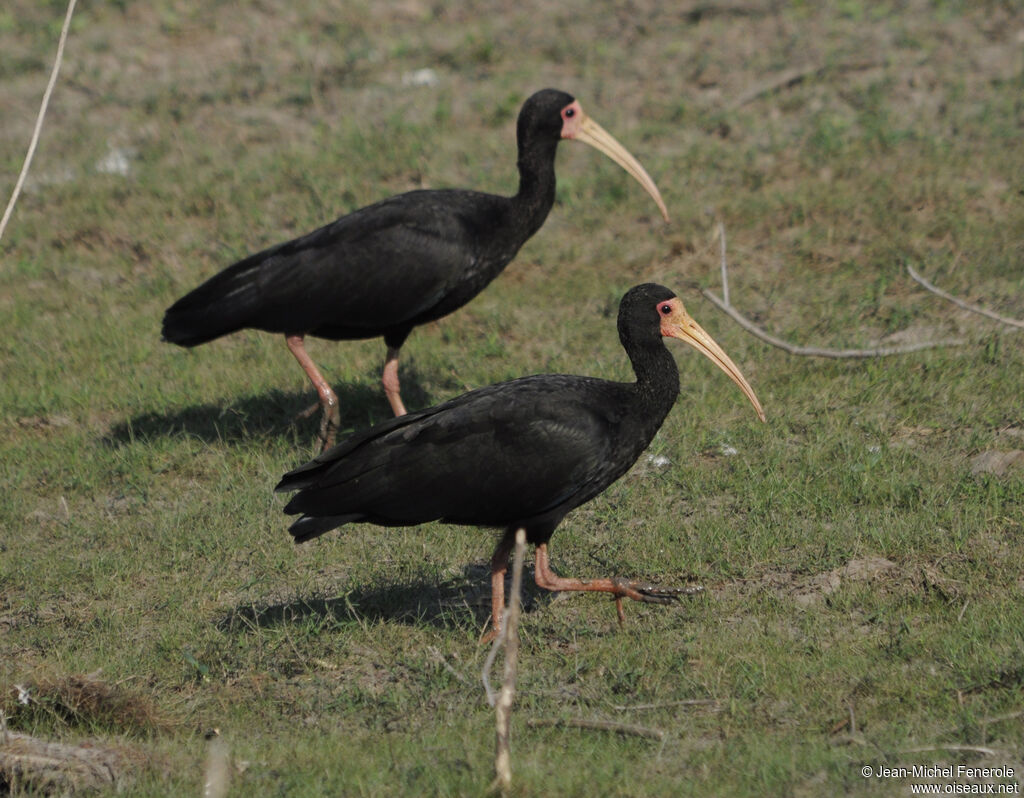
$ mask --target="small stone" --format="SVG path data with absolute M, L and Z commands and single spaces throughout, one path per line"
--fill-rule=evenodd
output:
M 850 580 L 861 581 L 870 579 L 883 572 L 895 567 L 895 563 L 881 557 L 869 557 L 860 559 L 851 559 L 842 569 L 838 569 L 840 574 Z
M 135 156 L 134 150 L 118 147 L 111 147 L 105 156 L 98 160 L 95 165 L 95 170 L 100 173 L 116 175 L 124 177 L 128 176 L 131 170 L 130 160 Z
M 1004 452 L 992 450 L 976 455 L 971 461 L 971 472 L 973 476 L 982 473 L 989 473 L 1000 477 L 1005 475 L 1009 470 L 1024 468 L 1024 450 L 1012 450 Z
M 437 86 L 440 82 L 439 76 L 432 68 L 422 68 L 413 71 L 404 73 L 402 77 L 402 85 L 418 87 L 430 87 Z

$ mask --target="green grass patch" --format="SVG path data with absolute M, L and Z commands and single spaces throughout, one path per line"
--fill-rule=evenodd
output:
M 580 2 L 475 10 L 416 4 L 185 4 L 80 6 L 34 168 L 0 250 L 0 705 L 9 729 L 69 743 L 96 738 L 137 752 L 133 795 L 201 794 L 207 734 L 217 728 L 230 753 L 230 795 L 481 795 L 490 783 L 494 720 L 480 684 L 493 533 L 436 525 L 398 531 L 359 525 L 296 548 L 273 484 L 313 452 L 316 420 L 295 421 L 314 396 L 279 337 L 248 331 L 188 352 L 159 342 L 159 317 L 174 299 L 235 259 L 390 194 L 420 187 L 463 186 L 510 194 L 515 188 L 514 118 L 524 97 L 547 84 L 566 89 L 643 162 L 659 185 L 674 220 L 663 226 L 647 196 L 612 163 L 568 142 L 559 151 L 557 202 L 546 224 L 497 281 L 456 315 L 414 331 L 403 351 L 403 392 L 410 407 L 424 407 L 490 382 L 543 371 L 629 378 L 613 320 L 620 295 L 650 279 L 670 285 L 749 377 L 770 419 L 761 426 L 734 386 L 700 356 L 677 347 L 684 391 L 647 455 L 602 497 L 570 515 L 552 539 L 552 567 L 570 577 L 615 575 L 704 584 L 705 594 L 670 607 L 629 605 L 622 630 L 610 601 L 527 590 L 512 748 L 515 795 L 907 795 L 910 779 L 863 778 L 862 767 L 950 764 L 1020 767 L 1024 726 L 1024 471 L 977 472 L 977 455 L 1024 449 L 1024 357 L 1017 332 L 961 310 L 922 289 L 905 274 L 908 263 L 951 293 L 1010 317 L 1024 318 L 1021 13 L 1013 3 L 793 3 L 740 10 L 647 3 L 597 12 Z M 63 4 L 16 2 L 0 12 L 0 159 L 13 183 L 53 55 Z M 310 351 L 338 391 L 346 430 L 389 417 L 379 382 L 383 343 L 310 341 Z M 731 301 L 761 326 L 800 345 L 844 348 L 958 338 L 962 345 L 856 362 L 791 357 L 747 334 L 700 297 L 700 287 L 721 292 L 717 222 L 727 228 Z M 642 725 L 665 733 L 660 741 L 556 724 L 578 718 Z M 126 176 L 97 167 L 115 150 L 128 161 Z M 406 76 L 430 67 L 439 83 L 418 87 Z M 778 86 L 771 79 L 796 66 L 815 68 Z

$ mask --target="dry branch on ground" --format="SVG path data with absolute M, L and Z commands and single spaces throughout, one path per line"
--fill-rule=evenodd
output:
M 579 718 L 557 718 L 553 719 L 530 719 L 526 724 L 532 728 L 543 727 L 563 727 L 610 732 L 626 736 L 635 736 L 660 740 L 664 740 L 665 732 L 661 730 L 642 726 L 611 721 Z
M 135 769 L 132 755 L 124 749 L 86 743 L 76 745 L 46 741 L 23 733 L 0 731 L 0 785 L 7 785 L 12 794 L 19 790 L 29 790 L 43 794 L 66 794 L 123 784 Z
M 967 341 L 959 339 L 919 342 L 897 346 L 881 346 L 859 349 L 836 349 L 796 345 L 772 335 L 737 311 L 729 300 L 728 276 L 724 225 L 719 223 L 719 236 L 721 248 L 721 269 L 723 298 L 706 289 L 702 289 L 702 294 L 746 330 L 762 340 L 793 355 L 842 359 L 870 358 L 902 354 L 933 348 L 964 345 Z
M 909 276 L 929 291 L 968 311 L 982 315 L 1006 325 L 1018 328 L 1024 328 L 1024 321 L 1003 316 L 987 309 L 967 302 L 937 287 L 918 273 L 908 263 L 907 270 Z
M 502 631 L 493 646 L 483 668 L 483 680 L 488 700 L 495 708 L 496 724 L 495 769 L 496 776 L 490 788 L 507 792 L 511 786 L 510 733 L 510 713 L 514 697 L 518 666 L 518 652 L 519 646 L 518 627 L 521 605 L 522 572 L 526 541 L 525 529 L 517 529 L 513 561 L 511 593 L 509 602 L 502 620 Z M 503 685 L 495 697 L 489 683 L 489 673 L 499 648 L 505 649 L 505 663 Z

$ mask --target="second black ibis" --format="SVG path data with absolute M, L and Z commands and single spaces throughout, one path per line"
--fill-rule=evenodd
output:
M 680 338 L 708 357 L 740 387 L 764 422 L 765 415 L 753 390 L 721 347 L 691 318 L 675 293 L 660 285 L 644 284 L 629 290 L 620 302 L 617 333 L 635 371 L 635 382 L 620 383 L 586 376 L 535 375 L 477 389 L 437 406 L 390 419 L 344 441 L 281 478 L 277 491 L 298 491 L 285 506 L 285 513 L 301 515 L 289 528 L 298 543 L 353 521 L 389 526 L 408 526 L 432 521 L 504 529 L 492 558 L 492 632 L 499 630 L 504 606 L 504 577 L 517 528 L 525 528 L 528 542 L 535 546 L 535 581 L 543 588 L 558 591 L 599 591 L 614 594 L 621 610 L 622 597 L 663 604 L 685 591 L 622 578 L 572 579 L 555 576 L 548 564 L 548 541 L 566 513 L 597 496 L 629 470 L 654 437 L 678 397 L 680 385 L 676 362 L 662 337 Z
M 555 152 L 560 139 L 578 140 L 594 146 L 618 163 L 651 194 L 666 221 L 669 217 L 656 185 L 638 161 L 618 142 L 584 113 L 578 101 L 565 92 L 548 88 L 531 95 L 524 104 L 517 119 L 519 190 L 511 198 L 468 190 L 415 190 L 369 205 L 297 239 L 268 248 L 231 265 L 174 303 L 165 313 L 162 332 L 164 340 L 189 348 L 245 328 L 284 334 L 288 348 L 301 365 L 318 393 L 322 412 L 320 434 L 325 449 L 333 442 L 340 420 L 337 396 L 303 347 L 306 334 L 335 341 L 383 337 L 387 348 L 382 384 L 395 416 L 406 412 L 400 394 L 398 360 L 400 348 L 414 327 L 441 318 L 466 304 L 496 278 L 524 244 L 543 224 L 555 200 Z

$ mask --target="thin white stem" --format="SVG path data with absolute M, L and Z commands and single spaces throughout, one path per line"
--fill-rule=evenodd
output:
M 915 343 L 901 346 L 838 350 L 825 348 L 798 346 L 770 334 L 746 318 L 716 295 L 705 289 L 702 294 L 732 318 L 742 327 L 760 339 L 793 355 L 832 358 L 866 358 L 904 354 L 931 348 L 964 345 L 966 341 L 959 339 L 952 339 Z
M 958 339 L 914 343 L 901 346 L 838 350 L 826 348 L 798 346 L 772 335 L 745 317 L 733 308 L 729 299 L 728 276 L 726 252 L 726 237 L 724 225 L 720 222 L 718 226 L 720 242 L 723 297 L 721 298 L 706 289 L 702 290 L 703 295 L 737 322 L 743 328 L 762 340 L 793 355 L 834 358 L 867 358 L 903 354 L 930 348 L 964 345 L 965 341 Z M 911 269 L 911 276 L 915 275 Z
M 495 779 L 491 788 L 507 792 L 511 785 L 510 742 L 510 714 L 515 692 L 517 674 L 519 641 L 518 626 L 521 605 L 520 596 L 522 580 L 523 561 L 525 556 L 526 534 L 525 529 L 519 528 L 516 533 L 510 600 L 504 614 L 501 633 L 495 641 L 484 665 L 483 679 L 489 702 L 496 710 Z M 503 685 L 495 697 L 489 683 L 489 671 L 493 664 L 497 650 L 502 646 L 505 650 L 505 663 Z
M 0 238 L 1 240 L 12 214 L 28 173 L 39 139 L 43 122 L 54 86 L 62 63 L 64 47 L 66 42 L 75 5 L 77 0 L 69 0 L 64 22 L 60 36 L 55 60 L 48 84 L 45 90 L 32 137 L 20 174 L 3 216 L 0 220 Z
M 720 242 L 720 259 L 722 287 L 722 293 L 724 302 L 728 307 L 730 303 L 728 280 L 726 250 L 727 252 L 726 241 L 726 234 L 724 224 L 719 222 L 718 227 Z
M 968 303 L 938 288 L 918 273 L 908 263 L 907 271 L 911 278 L 931 292 L 951 302 L 961 308 L 987 317 L 1007 325 L 1019 328 L 1024 328 L 1024 321 L 1005 317 L 979 306 Z
M 947 751 L 954 751 L 978 753 L 989 756 L 994 756 L 998 755 L 1002 756 L 1007 755 L 1000 751 L 988 747 L 962 744 L 937 744 L 937 745 L 914 747 L 900 750 L 899 753 L 917 753 Z

